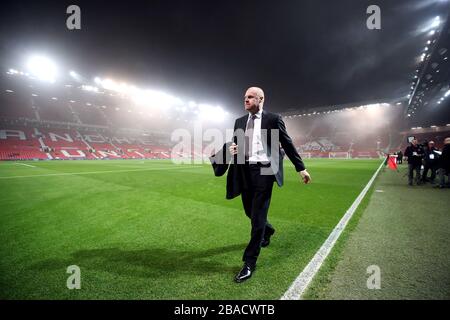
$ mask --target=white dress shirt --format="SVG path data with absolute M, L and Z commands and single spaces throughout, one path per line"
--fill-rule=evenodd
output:
M 256 115 L 256 118 L 254 120 L 254 124 L 252 144 L 251 154 L 249 154 L 249 162 L 269 162 L 269 160 L 264 150 L 262 141 L 261 136 L 261 128 L 262 110 L 258 110 L 260 111 L 254 115 Z M 247 126 L 249 120 L 252 115 L 250 112 L 249 115 L 247 122 Z

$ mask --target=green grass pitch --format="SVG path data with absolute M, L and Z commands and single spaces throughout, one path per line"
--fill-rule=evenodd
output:
M 234 274 L 240 269 L 242 253 L 250 237 L 250 223 L 243 211 L 240 198 L 225 200 L 225 177 L 214 177 L 212 169 L 209 165 L 174 165 L 170 161 L 142 160 L 15 162 L 0 162 L 0 299 L 277 299 L 282 295 L 312 257 L 379 166 L 381 160 L 321 160 L 305 159 L 306 164 L 313 180 L 311 185 L 301 184 L 298 175 L 290 164 L 285 166 L 285 186 L 279 188 L 275 185 L 268 218 L 277 230 L 269 247 L 262 250 L 254 276 L 243 284 L 233 283 Z M 69 290 L 65 284 L 70 275 L 66 271 L 71 264 L 81 268 L 81 289 Z

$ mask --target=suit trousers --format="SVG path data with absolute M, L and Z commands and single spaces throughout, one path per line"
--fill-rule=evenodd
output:
M 437 167 L 437 163 L 427 162 L 425 162 L 422 176 L 422 180 L 423 182 L 427 182 L 428 181 L 428 177 L 427 177 L 429 169 L 430 171 L 431 169 L 431 174 L 430 181 L 434 181 L 436 177 Z
M 243 189 L 241 196 L 245 212 L 251 221 L 251 237 L 243 255 L 243 261 L 252 266 L 255 265 L 261 249 L 261 244 L 265 234 L 272 234 L 274 229 L 267 220 L 269 206 L 272 194 L 272 190 L 275 179 L 274 175 L 262 175 L 261 173 L 262 165 L 245 164 L 244 167 L 244 173 L 247 184 L 247 188 Z
M 450 186 L 450 171 L 448 171 L 443 168 L 439 168 L 439 185 L 443 187 L 446 186 Z M 445 181 L 445 177 L 447 177 L 447 184 Z
M 408 166 L 408 180 L 409 184 L 412 184 L 413 182 L 413 178 L 414 172 L 415 170 L 416 174 L 415 180 L 416 184 L 419 184 L 421 179 L 420 170 L 421 172 L 421 164 L 419 163 L 414 163 L 416 164 L 409 163 Z

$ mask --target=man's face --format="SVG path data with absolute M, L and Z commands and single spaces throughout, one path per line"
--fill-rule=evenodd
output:
M 417 145 L 417 141 L 418 140 L 414 139 L 413 138 L 412 143 L 415 147 Z
M 256 91 L 250 89 L 246 91 L 244 98 L 244 102 L 245 110 L 251 113 L 256 113 L 258 112 L 260 108 L 261 98 Z
M 429 148 L 430 148 L 434 147 L 435 143 L 432 141 L 431 140 L 428 144 Z

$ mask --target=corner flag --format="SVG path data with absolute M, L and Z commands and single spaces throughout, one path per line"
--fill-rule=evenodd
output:
M 396 161 L 396 157 L 392 156 L 389 156 L 388 163 L 388 165 L 391 170 L 395 170 L 398 171 L 398 167 Z

